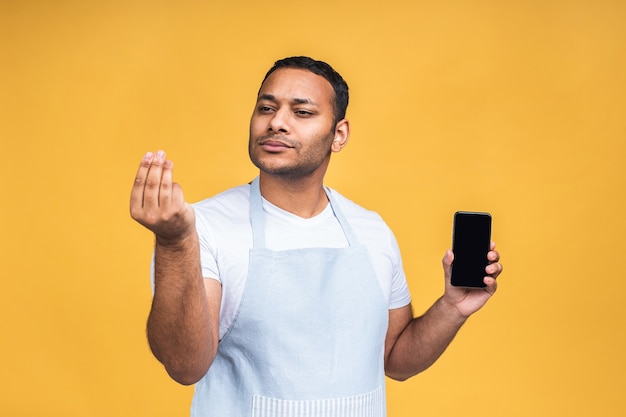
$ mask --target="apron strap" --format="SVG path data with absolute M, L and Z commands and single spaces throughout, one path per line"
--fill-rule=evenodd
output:
M 349 223 L 340 209 L 339 205 L 335 199 L 331 190 L 324 187 L 325 192 L 329 200 L 332 209 L 334 214 L 343 230 L 345 236 L 348 242 L 349 246 L 358 246 L 358 241 Z
M 253 248 L 265 248 L 265 219 L 263 209 L 263 201 L 260 190 L 259 177 L 257 176 L 252 182 L 250 188 L 250 215 L 253 238 Z M 331 192 L 328 188 L 324 187 L 324 191 L 330 202 L 331 208 L 343 231 L 349 246 L 354 246 L 358 244 L 356 237 L 352 229 Z
M 262 197 L 260 192 L 259 177 L 257 176 L 252 182 L 250 188 L 250 215 L 253 238 L 253 248 L 265 248 L 265 229 Z

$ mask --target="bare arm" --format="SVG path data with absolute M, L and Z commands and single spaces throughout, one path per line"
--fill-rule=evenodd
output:
M 386 374 L 391 378 L 399 380 L 405 380 L 431 366 L 442 354 L 470 315 L 479 310 L 493 294 L 497 287 L 496 277 L 502 272 L 502 267 L 499 261 L 499 254 L 495 250 L 494 243 L 488 255 L 490 262 L 486 269 L 487 276 L 483 279 L 487 286 L 483 289 L 470 289 L 451 287 L 450 282 L 450 273 L 453 256 L 452 251 L 447 251 L 443 259 L 443 263 L 445 282 L 445 294 L 431 306 L 424 315 L 414 318 L 411 305 L 389 311 L 389 327 L 386 340 L 385 351 L 385 366 Z
M 219 314 L 221 295 L 221 287 L 218 281 L 201 277 L 199 244 L 195 226 L 195 215 L 192 207 L 185 201 L 180 187 L 172 181 L 173 162 L 166 160 L 163 151 L 155 154 L 148 153 L 142 160 L 131 193 L 131 217 L 155 233 L 156 238 L 155 253 L 155 291 L 147 325 L 148 340 L 155 357 L 163 363 L 170 376 L 179 383 L 188 385 L 197 382 L 207 371 L 215 356 L 217 350 Z

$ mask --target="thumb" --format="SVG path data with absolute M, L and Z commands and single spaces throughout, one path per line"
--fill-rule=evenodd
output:
M 445 253 L 445 254 L 442 260 L 442 264 L 444 271 L 444 275 L 446 282 L 449 282 L 451 274 L 451 269 L 452 263 L 454 259 L 454 255 L 452 251 L 449 248 Z

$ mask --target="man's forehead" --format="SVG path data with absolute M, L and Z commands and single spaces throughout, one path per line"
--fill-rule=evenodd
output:
M 295 68 L 280 68 L 270 74 L 263 83 L 259 92 L 259 99 L 262 97 L 277 99 L 284 99 L 288 98 L 292 100 L 317 102 L 325 96 L 329 96 L 331 100 L 334 94 L 331 84 L 323 77 L 305 69 Z M 283 97 L 286 95 L 290 97 Z

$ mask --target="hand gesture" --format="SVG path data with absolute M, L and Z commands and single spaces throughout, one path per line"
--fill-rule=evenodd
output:
M 443 299 L 454 306 L 462 316 L 467 317 L 480 309 L 496 291 L 497 287 L 497 283 L 496 279 L 503 270 L 503 266 L 499 263 L 500 257 L 499 253 L 495 249 L 495 243 L 491 242 L 490 250 L 487 255 L 489 262 L 485 270 L 484 282 L 487 286 L 483 288 L 464 288 L 452 286 L 450 282 L 451 270 L 454 255 L 451 249 L 447 251 L 442 261 L 444 271 L 445 283 L 445 291 Z
M 143 157 L 136 175 L 130 198 L 130 212 L 133 219 L 155 233 L 158 242 L 162 244 L 175 244 L 195 232 L 195 215 L 192 206 L 185 202 L 180 186 L 172 181 L 173 163 L 166 159 L 164 151 L 159 151 L 154 154 L 149 152 Z

